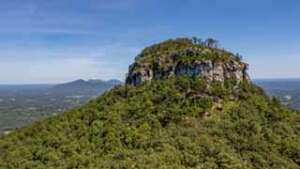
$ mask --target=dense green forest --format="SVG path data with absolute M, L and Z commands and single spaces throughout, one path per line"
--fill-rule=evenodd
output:
M 38 122 L 14 132 L 0 139 L 0 169 L 70 169 L 74 168 L 101 169 L 124 169 L 128 168 L 155 169 L 183 169 L 187 168 L 204 169 L 300 169 L 300 114 L 281 105 L 278 100 L 267 97 L 263 90 L 248 81 L 237 82 L 233 79 L 222 82 L 217 81 L 209 82 L 201 77 L 185 76 L 174 76 L 163 79 L 154 80 L 135 86 L 126 84 L 116 87 L 94 100 L 79 108 L 68 111 L 61 115 Z M 180 52 L 180 48 L 174 47 L 174 43 L 178 45 L 182 44 L 182 39 L 171 41 L 171 45 L 163 48 L 165 50 Z M 221 51 L 216 45 L 200 43 L 203 49 Z M 157 47 L 154 51 L 158 53 L 161 48 Z M 224 54 L 217 52 L 211 52 L 215 54 Z M 136 58 L 148 59 L 140 56 Z

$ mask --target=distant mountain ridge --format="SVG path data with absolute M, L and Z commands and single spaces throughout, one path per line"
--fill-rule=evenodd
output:
M 54 88 L 67 87 L 82 87 L 87 86 L 108 85 L 117 85 L 122 84 L 122 81 L 115 79 L 107 80 L 107 81 L 99 79 L 91 79 L 87 80 L 80 79 L 76 80 L 69 82 L 55 85 Z
M 122 84 L 122 82 L 114 79 L 105 81 L 106 80 L 94 79 L 85 80 L 81 79 L 79 79 L 77 80 L 61 84 L 56 85 L 52 87 L 52 91 L 57 92 L 66 92 L 74 94 L 80 93 L 93 92 L 100 94 L 101 93 L 105 90 L 112 88 L 114 86 Z

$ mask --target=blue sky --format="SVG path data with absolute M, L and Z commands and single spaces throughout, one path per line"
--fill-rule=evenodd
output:
M 124 79 L 129 65 L 142 48 L 153 43 L 170 38 L 186 36 L 196 36 L 200 38 L 212 37 L 218 39 L 224 48 L 242 54 L 245 61 L 250 64 L 250 73 L 253 78 L 300 78 L 300 21 L 300 0 L 225 0 L 100 0 L 0 0 L 0 83 L 59 83 L 81 78 L 85 79 L 92 78 L 110 79 L 111 78 Z

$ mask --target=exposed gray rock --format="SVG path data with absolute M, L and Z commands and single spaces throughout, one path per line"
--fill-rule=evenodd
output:
M 211 71 L 213 70 L 213 63 L 210 61 L 195 61 L 195 62 L 191 64 L 187 63 L 178 63 L 175 69 L 175 74 L 178 75 L 198 76 L 202 76 L 206 78 L 208 79 L 206 80 L 212 80 L 213 74 L 215 72 Z
M 179 62 L 171 66 L 162 68 L 159 64 L 155 69 L 149 66 L 145 65 L 138 65 L 140 68 L 136 70 L 129 71 L 126 81 L 127 84 L 138 85 L 145 81 L 149 81 L 155 79 L 160 79 L 165 77 L 169 77 L 174 75 L 179 76 L 183 75 L 200 77 L 204 78 L 208 81 L 218 81 L 223 82 L 228 79 L 234 79 L 238 82 L 245 81 L 243 80 L 249 81 L 250 79 L 247 73 L 247 64 L 235 61 L 223 62 L 214 62 L 210 60 L 206 60 L 202 61 L 195 61 L 191 63 L 185 63 Z

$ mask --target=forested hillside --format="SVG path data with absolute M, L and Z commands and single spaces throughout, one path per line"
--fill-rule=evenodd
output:
M 136 59 L 134 64 L 130 67 L 126 84 L 114 88 L 79 108 L 68 111 L 61 115 L 47 119 L 21 129 L 0 139 L 0 169 L 38 169 L 105 168 L 123 168 L 164 169 L 168 168 L 222 169 L 300 169 L 300 114 L 281 105 L 278 100 L 269 98 L 262 89 L 253 84 L 246 73 L 246 64 L 241 62 L 240 56 L 218 48 L 214 40 L 201 41 L 197 39 L 181 38 L 160 43 L 145 49 Z

